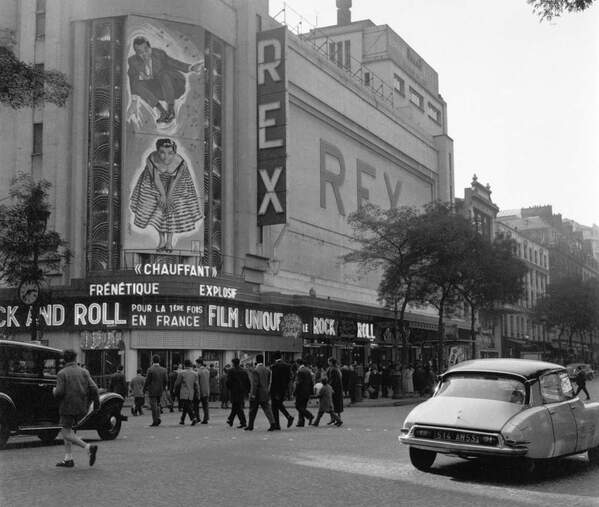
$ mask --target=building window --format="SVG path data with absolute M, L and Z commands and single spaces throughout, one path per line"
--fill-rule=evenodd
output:
M 335 42 L 336 41 L 329 42 L 328 46 L 329 50 L 329 57 L 330 61 L 334 62 L 338 67 L 350 69 L 350 40 L 345 41 L 341 41 Z
M 350 40 L 346 40 L 345 42 L 344 40 L 344 52 L 345 50 L 344 57 L 344 65 L 346 69 L 350 69 L 351 67 L 351 62 L 350 64 L 351 56 L 351 51 L 350 46 L 351 48 L 351 42 Z
M 43 152 L 43 123 L 33 123 L 33 139 L 32 156 L 41 156 Z
M 441 111 L 432 104 L 429 101 L 428 106 L 428 115 L 435 123 L 440 124 L 441 124 Z
M 46 0 L 36 0 L 36 39 L 40 40 L 45 38 L 45 28 L 46 20 L 45 22 L 46 10 Z
M 405 82 L 399 75 L 395 74 L 393 75 L 394 85 L 394 91 L 398 93 L 403 96 L 405 96 Z
M 410 102 L 418 107 L 419 109 L 424 110 L 424 101 L 423 96 L 411 87 L 409 88 L 410 94 Z
M 338 67 L 342 67 L 343 65 L 343 42 L 337 42 L 336 59 L 336 63 Z

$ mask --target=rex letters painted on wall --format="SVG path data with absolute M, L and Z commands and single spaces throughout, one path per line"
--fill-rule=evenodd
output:
M 257 223 L 260 226 L 286 223 L 286 156 L 287 142 L 286 138 L 287 120 L 287 84 L 285 64 L 286 54 L 286 27 L 274 29 L 257 33 L 257 177 Z

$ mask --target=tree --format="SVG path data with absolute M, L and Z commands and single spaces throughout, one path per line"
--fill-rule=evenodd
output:
M 549 21 L 554 17 L 558 17 L 565 12 L 579 12 L 588 8 L 593 4 L 594 0 L 527 0 L 528 3 L 532 5 L 534 12 L 540 17 L 541 21 L 545 19 Z
M 9 192 L 12 203 L 8 205 L 0 205 L 0 279 L 13 286 L 25 280 L 42 284 L 46 279 L 48 271 L 55 271 L 61 269 L 62 265 L 70 260 L 70 252 L 57 232 L 47 230 L 47 221 L 51 213 L 48 197 L 48 190 L 52 184 L 45 180 L 36 181 L 29 175 L 21 173 L 14 178 Z M 35 338 L 36 328 L 37 305 L 32 309 L 33 321 L 32 338 Z
M 472 349 L 472 356 L 475 357 L 475 349 L 476 339 L 475 324 L 476 314 L 482 310 L 493 311 L 498 303 L 507 304 L 514 303 L 523 295 L 524 287 L 524 278 L 527 272 L 527 268 L 524 262 L 514 256 L 514 241 L 510 239 L 498 238 L 491 243 L 478 234 L 471 237 L 471 243 L 464 259 L 462 270 L 462 282 L 459 288 L 461 295 L 470 307 Z
M 0 103 L 15 109 L 38 106 L 46 102 L 53 103 L 60 107 L 64 106 L 70 93 L 71 87 L 63 73 L 53 70 L 45 70 L 40 67 L 30 65 L 19 60 L 8 46 L 1 45 L 0 50 Z
M 578 334 L 582 339 L 587 332 L 591 335 L 599 330 L 599 290 L 597 280 L 592 279 L 584 282 L 578 278 L 566 277 L 555 281 L 548 285 L 545 296 L 539 300 L 535 306 L 535 317 L 537 321 L 542 321 L 549 327 L 556 327 L 559 331 L 558 337 L 560 361 L 564 360 L 561 349 L 561 339 L 564 333 L 567 337 L 570 349 L 574 335 Z
M 444 340 L 445 336 L 444 321 L 446 316 L 450 316 L 460 310 L 462 302 L 460 289 L 464 279 L 464 261 L 468 256 L 468 250 L 473 237 L 477 234 L 468 220 L 461 215 L 456 213 L 451 203 L 432 202 L 425 207 L 425 212 L 418 217 L 413 238 L 413 246 L 415 254 L 420 257 L 422 263 L 420 274 L 422 281 L 419 285 L 415 295 L 420 302 L 434 305 L 438 311 L 438 336 L 437 369 L 445 369 L 445 359 Z
M 348 221 L 354 231 L 354 238 L 360 248 L 344 256 L 344 261 L 358 263 L 366 270 L 380 270 L 382 274 L 378 289 L 378 299 L 394 314 L 394 342 L 397 343 L 397 336 L 401 335 L 402 347 L 402 364 L 407 363 L 407 347 L 408 332 L 405 322 L 405 314 L 407 306 L 414 298 L 414 288 L 417 283 L 421 260 L 412 249 L 411 238 L 417 215 L 417 209 L 410 207 L 393 208 L 385 210 L 368 203 L 349 216 Z

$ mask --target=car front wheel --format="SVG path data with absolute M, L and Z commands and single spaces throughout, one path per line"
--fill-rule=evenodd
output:
M 409 452 L 411 462 L 413 466 L 419 470 L 424 471 L 428 471 L 432 465 L 436 457 L 437 452 L 420 449 L 414 447 L 410 447 Z
M 10 434 L 10 430 L 7 417 L 0 411 L 0 450 L 5 448 Z
M 119 406 L 113 405 L 107 408 L 107 412 L 102 426 L 97 429 L 99 436 L 104 440 L 111 440 L 115 439 L 118 435 L 120 431 L 122 422 L 120 412 L 121 410 Z

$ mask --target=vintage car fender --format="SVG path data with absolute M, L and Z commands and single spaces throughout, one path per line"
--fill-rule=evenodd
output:
M 16 407 L 12 399 L 8 395 L 4 393 L 0 393 L 0 414 L 8 416 L 8 422 L 10 427 L 13 428 L 15 427 L 16 423 L 15 423 Z M 6 409 L 6 414 L 1 414 L 5 411 Z
M 541 459 L 553 457 L 554 453 L 555 443 L 552 422 L 549 414 L 545 406 L 534 406 L 520 412 L 513 417 L 506 423 L 501 432 L 505 441 L 514 446 L 520 445 L 528 449 L 526 457 L 533 459 Z
M 582 403 L 581 400 L 577 406 L 575 414 L 578 434 L 577 447 L 577 451 L 580 452 L 599 446 L 599 402 Z
M 77 424 L 76 429 L 97 429 L 98 426 L 101 425 L 106 414 L 107 407 L 112 406 L 116 404 L 121 410 L 125 399 L 117 393 L 110 392 L 108 393 L 99 394 L 99 405 L 96 411 L 91 403 L 87 413 Z M 127 420 L 128 418 L 121 414 L 119 416 L 121 420 Z

